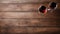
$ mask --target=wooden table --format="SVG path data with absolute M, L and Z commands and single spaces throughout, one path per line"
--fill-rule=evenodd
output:
M 59 33 L 60 29 L 60 0 L 0 0 L 0 34 L 59 34 L 60 32 Z M 57 3 L 58 5 L 57 9 L 51 12 L 49 12 L 45 15 L 44 15 L 38 11 L 38 8 L 42 5 L 46 6 L 47 8 L 50 2 L 54 2 L 53 1 Z

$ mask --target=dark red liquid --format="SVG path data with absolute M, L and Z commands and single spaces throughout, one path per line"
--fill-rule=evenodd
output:
M 45 13 L 46 9 L 46 7 L 45 6 L 41 6 L 39 9 L 39 10 L 41 13 Z
M 56 7 L 56 3 L 54 2 L 53 1 L 50 5 L 50 8 L 53 9 Z

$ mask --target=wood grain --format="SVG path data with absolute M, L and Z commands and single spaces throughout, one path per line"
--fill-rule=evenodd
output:
M 40 3 L 49 2 L 53 2 L 51 1 L 57 2 L 58 1 L 59 3 L 59 0 L 51 0 L 53 1 L 49 0 L 0 0 L 0 3 Z
M 34 4 L 26 4 L 14 3 L 0 3 L 0 12 L 6 11 L 9 12 L 9 11 L 12 12 L 17 12 L 15 11 L 20 12 L 20 11 L 23 12 L 38 12 L 38 8 L 42 5 L 46 6 L 48 9 L 49 7 L 48 8 L 49 4 L 50 3 L 46 3 L 42 4 L 43 3 L 36 4 L 32 3 Z M 60 9 L 60 3 L 57 3 L 57 5 L 58 5 L 56 10 L 59 9 Z
M 33 27 L 35 26 L 35 27 L 37 26 L 40 27 L 41 26 L 41 27 L 56 27 L 59 26 L 57 25 L 57 22 L 60 22 L 60 21 L 58 21 L 58 20 L 60 20 L 60 19 L 51 19 L 51 18 L 49 19 L 49 18 L 44 19 L 44 18 L 41 18 L 41 19 L 0 19 L 0 21 L 1 23 L 0 23 L 0 26 L 4 27 L 3 26 L 9 25 L 8 26 L 21 26 L 21 27 L 24 27 L 24 26 L 32 26 Z M 56 21 L 57 20 L 57 21 Z M 4 23 L 4 24 L 3 23 Z
M 9 33 L 14 34 L 18 33 L 16 34 L 21 33 L 19 34 L 23 33 L 21 34 L 27 33 L 31 33 L 29 34 L 33 33 L 37 33 L 36 34 L 40 32 L 41 34 L 42 32 L 45 33 L 46 31 L 46 34 L 49 33 L 56 32 L 60 30 L 60 28 L 52 28 L 54 27 L 50 28 L 39 28 L 27 27 L 20 27 L 22 28 L 18 27 L 6 27 L 4 28 L 0 28 L 1 29 L 3 30 L 1 30 L 2 34 L 3 32 L 11 34 Z
M 53 15 L 55 14 L 48 15 L 42 16 L 44 15 L 34 12 L 0 12 L 0 18 L 57 18 L 56 16 L 58 16 L 58 18 L 60 18 L 59 15 Z
M 60 0 L 0 0 L 0 34 L 59 34 L 60 32 Z M 47 7 L 48 8 L 49 3 L 52 2 L 53 2 L 53 1 L 57 3 L 58 7 L 57 5 L 57 9 L 51 12 L 48 12 L 45 16 L 44 14 L 39 12 L 38 9 L 41 5 L 43 5 Z

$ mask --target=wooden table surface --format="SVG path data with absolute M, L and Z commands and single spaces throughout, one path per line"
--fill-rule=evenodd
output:
M 0 0 L 0 34 L 60 34 L 60 31 L 59 33 L 60 29 L 60 0 Z M 45 15 L 44 15 L 38 11 L 38 8 L 42 5 L 46 6 L 48 9 L 48 6 L 50 2 L 56 2 L 58 6 L 57 5 L 57 9 L 51 12 L 49 12 Z

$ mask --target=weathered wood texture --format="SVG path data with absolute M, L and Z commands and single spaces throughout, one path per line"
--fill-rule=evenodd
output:
M 47 2 L 51 2 L 51 0 L 4 0 L 0 0 L 0 3 L 32 3 L 30 2 L 34 3 L 38 3 Z M 60 2 L 59 0 L 52 0 L 52 1 L 56 2 Z
M 58 0 L 0 0 L 0 34 L 60 34 L 60 1 Z M 57 5 L 57 9 L 52 12 L 49 12 L 45 15 L 44 15 L 38 11 L 38 8 L 42 5 L 46 6 L 47 8 L 50 2 L 54 2 L 53 1 L 57 3 L 58 7 Z
M 33 11 L 37 12 L 39 7 L 42 5 L 46 6 L 47 8 L 49 4 L 50 3 L 31 3 L 33 4 L 29 3 L 31 4 L 27 3 L 28 4 L 21 3 L 23 4 L 17 3 L 0 3 L 0 12 L 5 11 L 13 11 L 11 12 L 15 11 L 19 12 L 22 11 L 20 12 L 27 11 L 27 12 L 30 11 L 30 12 Z M 60 7 L 60 3 L 56 3 L 58 4 L 58 8 L 56 9 L 60 9 L 59 5 Z

